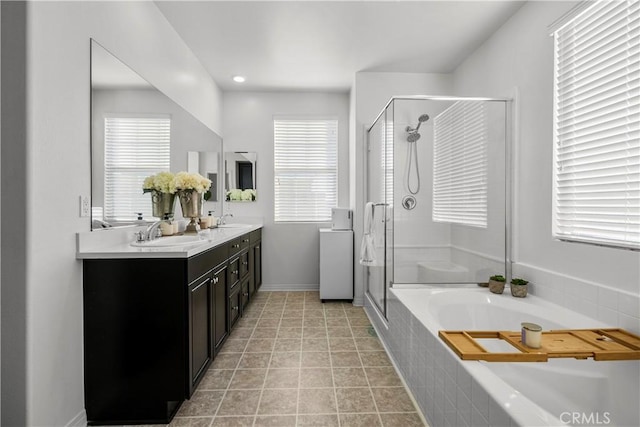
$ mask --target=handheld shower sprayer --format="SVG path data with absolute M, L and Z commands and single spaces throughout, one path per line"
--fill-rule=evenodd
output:
M 405 129 L 406 133 L 408 131 L 407 140 L 410 144 L 407 151 L 406 178 L 406 185 L 409 192 L 414 195 L 418 193 L 420 188 L 420 178 L 417 151 L 417 146 L 416 142 L 420 139 L 421 135 L 418 131 L 422 123 L 429 120 L 429 115 L 425 114 L 419 115 L 417 127 L 415 129 L 408 125 Z M 416 183 L 415 187 L 412 187 L 411 182 L 411 171 L 413 167 L 415 167 Z

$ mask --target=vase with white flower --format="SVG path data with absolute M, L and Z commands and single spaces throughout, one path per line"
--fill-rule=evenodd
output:
M 152 216 L 162 219 L 168 217 L 173 219 L 175 207 L 175 198 L 177 190 L 175 186 L 175 176 L 170 172 L 163 171 L 151 176 L 146 177 L 143 183 L 143 193 L 151 193 L 152 209 Z
M 199 229 L 197 219 L 202 216 L 204 199 L 204 193 L 208 191 L 211 186 L 211 181 L 197 173 L 184 172 L 179 172 L 175 175 L 174 182 L 180 202 L 183 215 L 186 218 L 191 218 L 191 222 L 188 224 L 185 232 L 190 233 L 196 233 Z

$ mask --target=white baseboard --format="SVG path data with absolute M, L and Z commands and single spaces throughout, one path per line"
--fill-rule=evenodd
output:
M 260 289 L 262 291 L 319 291 L 319 284 L 263 284 Z
M 86 427 L 87 425 L 86 411 L 83 409 L 71 420 L 66 424 L 66 427 Z

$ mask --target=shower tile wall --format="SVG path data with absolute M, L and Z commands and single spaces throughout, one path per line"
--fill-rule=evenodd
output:
M 441 340 L 428 331 L 412 313 L 390 292 L 388 296 L 388 326 L 384 324 L 372 307 L 368 305 L 365 308 L 377 331 L 429 425 L 433 427 L 449 426 L 472 427 L 504 427 L 517 425 L 495 400 L 490 397 L 486 392 L 469 374 L 458 357 L 444 346 Z

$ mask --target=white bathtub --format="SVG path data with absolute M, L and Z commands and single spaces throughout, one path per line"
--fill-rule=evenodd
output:
M 640 426 L 640 361 L 625 361 L 597 362 L 592 360 L 556 359 L 538 363 L 506 363 L 463 361 L 438 338 L 436 344 L 445 346 L 447 357 L 458 359 L 447 363 L 459 363 L 511 419 L 511 425 L 530 426 L 592 425 Z M 540 324 L 545 329 L 608 327 L 602 323 L 530 295 L 524 299 L 512 298 L 507 288 L 502 295 L 491 294 L 486 288 L 447 289 L 429 288 L 395 288 L 390 291 L 435 338 L 440 330 L 520 330 L 520 322 L 527 321 Z M 439 424 L 428 414 L 424 414 L 434 424 Z

